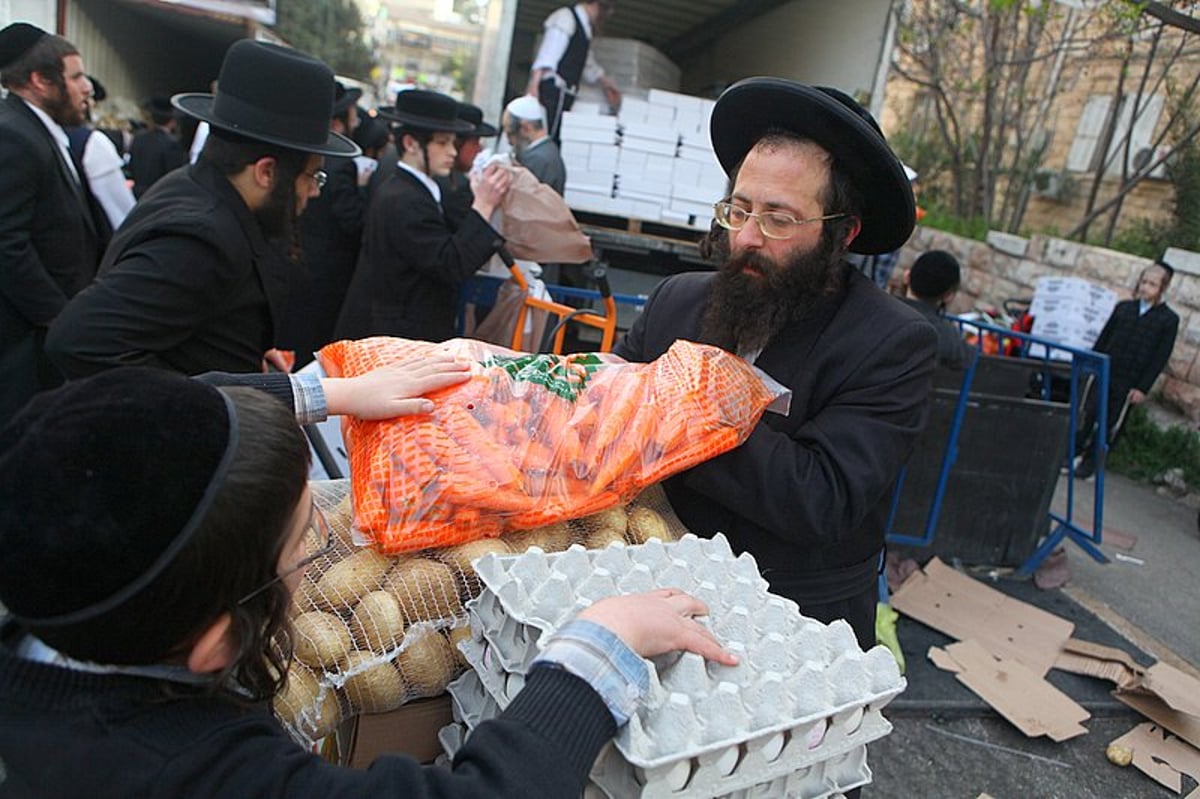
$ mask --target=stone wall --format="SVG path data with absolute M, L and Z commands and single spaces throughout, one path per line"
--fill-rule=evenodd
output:
M 1131 297 L 1141 271 L 1153 261 L 1127 254 L 1042 235 L 1027 238 L 993 231 L 985 243 L 920 226 L 902 251 L 897 271 L 902 274 L 922 252 L 936 248 L 955 254 L 963 268 L 963 285 L 950 313 L 961 313 L 982 305 L 1002 308 L 1005 299 L 1031 299 L 1037 279 L 1044 276 L 1074 276 L 1109 287 L 1123 300 Z M 1180 316 L 1180 326 L 1171 360 L 1154 390 L 1195 422 L 1200 422 L 1200 301 L 1200 253 L 1170 248 L 1163 258 L 1177 269 L 1167 293 L 1167 302 Z

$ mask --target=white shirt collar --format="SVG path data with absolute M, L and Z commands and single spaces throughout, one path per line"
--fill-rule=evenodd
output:
M 397 162 L 398 167 L 415 176 L 427 189 L 431 194 L 437 203 L 440 205 L 442 200 L 440 188 L 435 181 L 426 174 L 414 168 L 401 160 Z
M 69 147 L 69 139 L 64 129 L 56 122 L 42 109 L 36 105 L 22 98 L 28 107 L 35 113 L 52 136 L 62 147 Z
M 547 141 L 550 141 L 550 137 L 547 135 L 525 146 L 524 153 L 537 147 Z
M 42 109 L 36 105 L 22 98 L 26 104 L 42 122 L 57 144 L 66 166 L 73 177 L 76 184 L 81 184 L 80 177 L 71 156 L 69 146 L 69 139 L 64 129 Z

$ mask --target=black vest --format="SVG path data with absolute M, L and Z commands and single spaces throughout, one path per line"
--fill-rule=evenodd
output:
M 581 81 L 590 45 L 590 40 L 585 30 L 584 24 L 575 8 L 571 7 L 571 12 L 575 19 L 576 29 L 569 42 L 567 49 L 559 62 L 557 72 L 573 93 L 577 89 Z

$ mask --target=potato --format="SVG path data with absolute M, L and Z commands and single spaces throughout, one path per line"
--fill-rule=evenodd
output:
M 458 646 L 461 641 L 469 641 L 472 637 L 470 625 L 465 624 L 447 630 L 446 634 L 457 663 L 464 670 L 471 668 L 470 664 Z
M 558 522 L 527 530 L 510 532 L 504 535 L 504 540 L 508 547 L 515 553 L 523 553 L 532 546 L 538 546 L 547 553 L 563 551 L 569 547 L 573 540 L 574 534 L 567 522 Z
M 627 543 L 625 533 L 612 527 L 603 526 L 597 528 L 586 536 L 581 544 L 587 549 L 602 549 L 614 542 Z
M 344 622 L 335 615 L 319 611 L 312 611 L 302 614 L 293 620 L 293 636 L 295 657 L 304 664 L 317 669 L 324 669 L 332 666 L 349 651 L 353 649 L 351 635 Z
M 371 549 L 361 549 L 335 564 L 321 576 L 316 585 L 316 600 L 320 608 L 339 612 L 349 609 L 364 595 L 380 587 L 380 580 L 393 564 L 392 560 Z
M 453 570 L 445 564 L 425 558 L 416 557 L 401 561 L 384 578 L 385 589 L 397 600 L 405 620 L 409 624 L 421 621 L 452 618 L 462 615 L 463 610 Z
M 440 694 L 445 691 L 446 685 L 458 674 L 458 665 L 448 640 L 438 632 L 429 632 L 413 642 L 398 655 L 397 663 L 405 680 L 415 694 L 423 696 L 432 696 Z
M 576 526 L 583 532 L 585 536 L 589 536 L 601 529 L 608 528 L 618 531 L 624 537 L 627 527 L 627 512 L 623 506 L 618 505 L 581 518 L 575 521 Z
M 383 712 L 397 708 L 406 698 L 408 689 L 403 678 L 391 661 L 382 660 L 373 653 L 356 651 L 347 655 L 342 665 L 344 672 L 350 672 L 366 666 L 363 671 L 354 674 L 346 679 L 344 687 L 347 697 L 354 707 L 366 713 Z M 376 661 L 373 665 L 365 665 Z
M 512 554 L 512 551 L 502 539 L 486 538 L 442 550 L 439 554 L 439 558 L 453 569 L 458 577 L 461 596 L 466 599 L 476 596 L 479 591 L 479 581 L 471 562 L 489 553 L 503 555 Z
M 352 497 L 351 493 L 347 492 L 343 499 L 332 508 L 325 511 L 326 518 L 330 525 L 335 531 L 349 529 L 352 525 L 353 520 Z
M 636 507 L 629 512 L 627 528 L 627 539 L 634 544 L 641 544 L 652 538 L 657 538 L 665 542 L 673 540 L 665 520 L 657 511 L 647 507 Z
M 396 647 L 403 639 L 406 627 L 405 618 L 399 603 L 391 593 L 383 590 L 367 593 L 354 608 L 349 623 L 349 628 L 353 636 L 357 648 L 377 652 L 382 654 Z
M 275 712 L 282 722 L 312 739 L 322 738 L 332 733 L 342 718 L 335 689 L 326 686 L 323 695 L 316 676 L 305 667 L 297 665 L 290 668 L 284 687 L 276 696 L 273 704 Z M 318 695 L 321 699 L 318 705 Z

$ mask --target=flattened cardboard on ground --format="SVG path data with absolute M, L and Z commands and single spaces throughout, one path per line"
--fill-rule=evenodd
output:
M 1053 666 L 1064 642 L 1070 638 L 1074 628 L 1073 623 L 1007 595 L 953 569 L 935 557 L 926 564 L 923 570 L 913 573 L 889 600 L 893 608 L 935 629 L 959 640 L 973 638 L 988 651 L 1004 658 L 1018 660 L 1041 678 Z
M 1089 712 L 1019 661 L 990 654 L 977 640 L 969 639 L 942 648 L 931 647 L 928 654 L 931 661 L 940 668 L 955 673 L 956 678 L 1029 737 L 1047 736 L 1058 743 L 1089 731 L 1079 723 L 1091 717 Z
M 1124 746 L 1132 751 L 1132 765 L 1164 786 L 1178 794 L 1182 791 L 1182 775 L 1186 774 L 1200 783 L 1200 751 L 1175 737 L 1167 736 L 1163 728 L 1148 722 L 1139 725 L 1113 741 L 1109 744 Z M 1200 798 L 1200 787 L 1189 794 L 1188 799 Z
M 1112 693 L 1117 699 L 1194 746 L 1200 748 L 1200 718 L 1175 710 L 1155 695 L 1138 691 L 1125 691 L 1117 690 Z
M 1073 673 L 1107 680 L 1114 683 L 1121 688 L 1129 688 L 1138 684 L 1145 672 L 1125 650 L 1072 638 L 1065 643 L 1054 664 L 1055 668 Z
M 1181 713 L 1200 718 L 1200 681 L 1166 663 L 1160 661 L 1148 668 L 1139 687 L 1158 696 L 1168 705 Z

